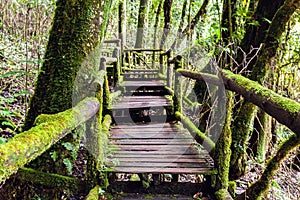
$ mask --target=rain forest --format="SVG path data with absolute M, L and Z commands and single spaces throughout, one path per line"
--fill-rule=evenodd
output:
M 189 200 L 300 200 L 300 0 L 95 0 L 0 0 L 0 196 L 0 200 L 93 200 L 144 199 L 167 200 L 172 199 Z

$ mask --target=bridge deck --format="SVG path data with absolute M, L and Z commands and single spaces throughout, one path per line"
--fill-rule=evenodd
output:
M 124 80 L 120 85 L 124 91 L 122 99 L 112 105 L 112 112 L 116 125 L 111 128 L 109 142 L 109 155 L 106 160 L 106 165 L 112 171 L 118 173 L 147 173 L 162 174 L 166 173 L 175 174 L 207 174 L 212 173 L 213 166 L 213 162 L 207 151 L 198 144 L 187 130 L 183 128 L 180 122 L 174 122 L 174 119 L 171 108 L 173 104 L 172 98 L 168 98 L 170 94 L 166 91 L 164 83 L 155 79 L 146 79 L 143 77 L 128 77 L 133 71 L 124 73 Z M 158 70 L 137 70 L 133 73 L 141 74 L 154 73 L 158 73 Z
M 139 124 L 137 125 L 129 124 L 112 127 L 109 147 L 112 151 L 111 155 L 107 160 L 106 164 L 115 172 L 138 173 L 159 173 L 186 174 L 193 173 L 197 174 L 208 173 L 213 167 L 213 163 L 208 153 L 197 145 L 190 134 L 184 129 L 180 125 L 167 123 L 158 123 L 154 124 Z

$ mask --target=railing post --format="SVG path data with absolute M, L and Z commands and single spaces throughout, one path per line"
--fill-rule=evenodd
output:
M 183 61 L 182 56 L 179 55 L 175 57 L 174 62 L 174 67 L 175 73 L 174 71 L 175 76 L 174 81 L 174 94 L 173 98 L 174 104 L 174 109 L 175 113 L 177 111 L 181 112 L 182 106 L 183 91 L 182 90 L 182 78 L 180 74 L 175 71 L 183 67 Z
M 110 97 L 109 86 L 107 74 L 106 74 L 105 77 L 103 84 L 103 111 L 102 116 L 106 116 L 104 115 L 109 114 Z M 107 73 L 106 66 L 106 58 L 102 57 L 100 60 L 100 70 L 103 70 Z
M 120 69 L 119 50 L 118 48 L 115 48 L 113 52 L 113 53 L 112 57 L 117 59 L 116 63 L 113 64 L 114 70 L 113 68 L 113 72 L 114 86 L 115 86 L 119 80 L 120 76 Z
M 171 88 L 172 89 L 173 89 L 172 86 L 173 73 L 172 75 L 173 69 L 171 68 L 171 64 L 170 60 L 172 56 L 173 52 L 172 54 L 172 51 L 168 51 L 167 54 L 167 87 Z

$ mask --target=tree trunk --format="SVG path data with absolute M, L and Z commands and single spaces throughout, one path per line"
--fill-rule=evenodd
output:
M 154 29 L 154 34 L 153 43 L 153 47 L 155 50 L 157 46 L 156 42 L 157 44 L 157 29 L 160 19 L 159 21 L 159 17 L 161 10 L 162 4 L 162 0 L 160 0 L 159 4 L 157 8 L 155 20 Z
M 138 17 L 137 32 L 136 39 L 135 48 L 142 48 L 143 46 L 144 29 L 145 22 L 146 10 L 148 2 L 148 0 L 140 0 L 139 14 Z
M 268 12 L 263 14 L 265 14 L 265 18 L 269 17 L 272 19 L 272 23 L 268 26 L 268 30 L 266 35 L 261 37 L 265 38 L 264 43 L 256 61 L 255 65 L 249 65 L 249 69 L 248 67 L 247 70 L 252 70 L 250 77 L 253 80 L 257 81 L 261 84 L 263 84 L 266 75 L 269 70 L 269 68 L 272 58 L 274 57 L 279 45 L 279 41 L 282 34 L 285 30 L 286 23 L 287 23 L 292 15 L 299 6 L 300 2 L 297 0 L 287 1 L 278 9 L 275 10 L 271 9 L 267 8 Z M 243 102 L 240 110 L 236 117 L 232 127 L 233 131 L 233 137 L 232 150 L 233 152 L 231 162 L 231 178 L 237 178 L 245 174 L 245 165 L 246 142 L 251 130 L 253 129 L 252 122 L 256 109 L 254 105 L 248 102 Z M 262 7 L 266 6 L 264 0 L 261 0 L 258 5 L 257 12 L 261 9 L 260 4 Z M 280 0 L 276 1 L 275 5 L 280 6 Z M 263 34 L 260 28 L 257 34 Z M 253 43 L 254 45 L 256 43 L 255 36 Z M 240 149 L 236 149 L 237 146 Z M 244 36 L 247 37 L 247 34 Z
M 92 72 L 99 70 L 98 53 L 92 54 L 92 61 L 86 60 L 89 54 L 93 52 L 103 37 L 106 29 L 111 0 L 106 0 L 102 1 L 92 0 L 81 1 L 77 0 L 58 0 L 56 6 L 54 20 L 49 39 L 41 72 L 38 77 L 36 88 L 30 104 L 30 109 L 26 117 L 25 130 L 33 126 L 36 116 L 42 113 L 49 114 L 60 112 L 72 107 L 72 102 L 82 99 L 85 96 L 79 92 L 83 91 L 75 91 L 76 97 L 74 97 L 74 84 L 80 68 L 85 61 L 85 68 L 88 68 Z M 78 149 L 80 137 L 80 131 L 75 132 L 69 135 L 53 148 L 45 153 L 31 164 L 33 168 L 46 172 L 67 175 L 71 173 L 71 169 Z M 55 153 L 58 158 L 52 159 L 49 152 Z M 72 150 L 66 150 L 71 148 L 72 145 Z
M 300 139 L 299 135 L 294 134 L 279 147 L 279 149 L 274 157 L 269 161 L 263 174 L 262 173 L 262 177 L 247 190 L 246 193 L 240 195 L 237 199 L 238 200 L 246 199 L 245 198 L 246 195 L 248 200 L 258 200 L 265 196 L 266 193 L 275 174 L 277 170 L 280 166 L 282 162 L 289 153 L 294 149 L 300 145 Z
M 170 31 L 171 19 L 171 9 L 173 1 L 174 0 L 165 0 L 164 3 L 163 7 L 164 11 L 164 28 L 160 44 L 160 48 L 162 49 L 163 48 L 167 37 Z
M 244 52 L 249 53 L 252 47 L 257 48 L 263 43 L 266 35 L 270 26 L 270 22 L 273 18 L 278 9 L 282 6 L 285 0 L 278 0 L 272 1 L 272 5 L 268 0 L 259 0 L 255 10 L 253 10 L 254 12 L 250 19 L 252 20 L 247 22 L 246 30 L 245 34 L 241 42 L 241 48 L 242 48 Z M 242 70 L 244 67 L 244 55 L 242 55 L 240 51 L 238 57 L 238 62 L 240 63 L 239 70 Z M 255 57 L 248 65 L 247 71 L 251 71 L 254 64 L 256 60 L 256 58 Z M 254 52 L 250 54 L 248 59 L 253 57 L 254 56 L 256 52 Z M 252 4 L 250 9 L 254 7 L 256 5 Z
M 121 2 L 120 0 L 119 7 L 119 21 L 118 25 L 119 33 L 119 39 L 121 39 L 121 48 L 123 51 L 125 44 L 126 46 L 126 31 L 127 33 L 126 28 L 126 0 L 122 0 Z

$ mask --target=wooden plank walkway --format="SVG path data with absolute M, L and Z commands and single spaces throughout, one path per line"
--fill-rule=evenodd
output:
M 108 156 L 105 163 L 109 170 L 116 173 L 147 173 L 162 174 L 166 173 L 175 174 L 208 174 L 213 173 L 213 162 L 207 151 L 200 147 L 188 131 L 182 127 L 181 122 L 175 122 L 172 110 L 172 98 L 167 98 L 169 94 L 165 89 L 165 85 L 162 81 L 140 78 L 143 76 L 138 76 L 135 78 L 125 79 L 120 85 L 125 93 L 121 100 L 112 105 L 112 112 L 116 125 L 111 128 L 108 147 L 109 151 Z M 137 70 L 127 72 L 124 76 L 132 74 L 149 74 L 158 73 L 158 70 Z M 153 110 L 154 115 L 151 114 Z
M 199 147 L 187 130 L 176 124 L 164 123 L 157 123 L 155 124 L 141 124 L 137 125 L 129 124 L 118 125 L 112 128 L 109 147 L 112 151 L 110 157 L 107 158 L 106 165 L 111 168 L 114 172 L 135 173 L 160 173 L 183 174 L 189 174 L 193 173 L 198 174 L 209 173 L 213 167 L 213 162 L 207 152 Z

